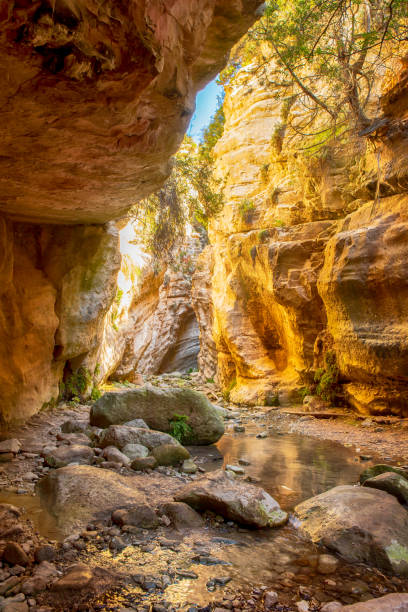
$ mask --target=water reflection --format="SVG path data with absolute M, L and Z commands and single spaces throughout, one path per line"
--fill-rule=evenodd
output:
M 300 502 L 338 485 L 356 483 L 362 470 L 373 463 L 365 461 L 362 465 L 353 451 L 335 442 L 320 440 L 295 434 L 283 434 L 271 433 L 266 439 L 256 439 L 256 429 L 247 428 L 247 433 L 226 435 L 218 442 L 217 446 L 222 455 L 224 464 L 238 464 L 239 459 L 247 459 L 251 464 L 245 468 L 246 474 L 260 480 L 259 484 L 273 496 L 286 509 L 291 509 Z
M 4 503 L 11 504 L 24 511 L 25 517 L 30 519 L 33 523 L 35 528 L 42 536 L 51 540 L 61 541 L 65 538 L 64 534 L 57 526 L 55 518 L 46 511 L 41 504 L 39 496 L 25 494 L 21 495 L 7 491 L 0 491 L 0 503 Z

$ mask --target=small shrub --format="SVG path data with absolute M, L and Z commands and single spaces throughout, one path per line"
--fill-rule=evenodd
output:
M 231 401 L 230 400 L 230 396 L 231 392 L 236 385 L 237 383 L 236 378 L 234 378 L 230 383 L 226 389 L 222 391 L 222 395 L 224 400 L 227 402 Z
M 279 396 L 278 393 L 272 394 L 273 393 L 268 393 L 265 398 L 264 406 L 268 406 L 273 407 L 280 406 Z
M 262 243 L 266 241 L 269 237 L 269 230 L 265 229 L 263 230 L 261 230 L 258 234 L 258 240 Z
M 301 388 L 297 391 L 297 395 L 299 399 L 299 403 L 302 403 L 303 405 L 303 402 L 306 396 L 311 395 L 312 395 L 312 391 L 311 391 L 310 387 L 306 386 Z
M 192 432 L 192 428 L 188 423 L 188 417 L 185 415 L 174 414 L 170 422 L 170 434 L 177 440 L 181 443 L 187 438 L 191 436 Z
M 325 368 L 319 368 L 315 373 L 314 380 L 317 385 L 316 390 L 316 394 L 326 401 L 333 402 L 335 398 L 339 379 L 339 370 L 337 364 L 335 352 L 331 351 L 325 355 Z
M 94 386 L 91 392 L 91 400 L 95 401 L 99 399 L 102 395 L 102 394 L 98 387 Z
M 241 216 L 243 220 L 247 223 L 250 221 L 251 217 L 252 214 L 255 209 L 255 205 L 253 201 L 246 198 L 244 198 L 238 205 L 238 209 Z
M 92 376 L 89 370 L 81 366 L 77 371 L 71 373 L 61 385 L 61 396 L 64 399 L 73 401 L 79 403 L 92 383 Z

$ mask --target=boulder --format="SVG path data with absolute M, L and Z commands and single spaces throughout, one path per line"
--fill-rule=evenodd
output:
M 374 477 L 366 479 L 363 486 L 385 491 L 398 499 L 402 504 L 408 504 L 408 480 L 399 474 L 394 472 L 386 472 Z
M 10 453 L 17 454 L 20 450 L 21 446 L 21 442 L 17 439 L 8 439 L 1 442 L 0 443 L 0 453 Z
M 134 459 L 131 464 L 131 468 L 136 471 L 145 471 L 153 469 L 157 467 L 157 463 L 156 459 L 152 456 L 147 456 L 149 457 L 143 457 Z
M 381 474 L 389 472 L 397 473 L 404 478 L 408 479 L 408 473 L 404 470 L 400 468 L 389 465 L 383 464 L 378 464 L 373 466 L 369 467 L 361 473 L 360 478 L 360 484 L 364 484 L 365 481 L 370 478 L 373 478 Z
M 104 449 L 102 455 L 108 462 L 113 462 L 118 463 L 124 465 L 128 465 L 130 462 L 130 458 L 123 453 L 114 446 L 109 446 Z
M 3 552 L 3 560 L 12 565 L 20 565 L 24 566 L 29 563 L 29 559 L 26 553 L 21 546 L 17 542 L 9 541 L 6 545 Z
M 68 568 L 68 572 L 62 577 L 52 584 L 52 591 L 65 591 L 80 590 L 88 586 L 93 577 L 92 571 L 86 564 L 78 563 Z
M 89 427 L 89 424 L 84 421 L 80 421 L 73 419 L 69 419 L 61 425 L 61 431 L 64 433 L 85 433 Z
M 99 445 L 102 449 L 108 446 L 115 446 L 121 450 L 129 444 L 139 444 L 145 446 L 150 450 L 160 445 L 167 444 L 179 445 L 176 439 L 166 433 L 121 425 L 111 425 L 100 434 L 99 441 Z
M 47 561 L 42 561 L 34 570 L 33 574 L 24 581 L 20 591 L 27 595 L 34 595 L 43 591 L 46 590 L 47 586 L 59 573 L 54 564 L 50 563 Z
M 198 470 L 197 466 L 192 459 L 186 459 L 185 461 L 184 459 L 181 469 L 182 473 L 191 474 L 195 474 Z
M 371 599 L 367 601 L 353 604 L 342 607 L 341 610 L 345 612 L 408 612 L 408 593 L 392 593 L 379 598 Z
M 140 428 L 149 429 L 149 427 L 143 419 L 134 419 L 132 420 L 122 424 L 132 427 L 136 427 Z
M 189 484 L 174 497 L 176 501 L 184 502 L 199 511 L 211 510 L 230 520 L 246 525 L 258 528 L 280 526 L 286 523 L 288 519 L 287 513 L 283 511 L 275 500 L 261 488 L 250 484 L 235 480 L 233 476 L 222 470 L 218 470 L 207 474 Z
M 148 529 L 153 528 L 158 526 L 159 522 L 158 518 L 153 508 L 145 502 L 128 508 L 123 508 L 115 510 L 112 514 L 112 518 L 113 522 L 121 526 L 126 525 L 130 525 Z
M 94 451 L 88 446 L 73 444 L 75 445 L 61 446 L 52 450 L 48 453 L 44 453 L 44 458 L 47 465 L 54 468 L 60 468 L 68 465 L 72 463 L 83 464 L 90 464 L 94 456 Z
M 112 512 L 118 508 L 124 508 L 146 503 L 145 495 L 139 490 L 134 476 L 124 476 L 109 470 L 102 470 L 96 467 L 81 465 L 72 465 L 52 471 L 44 477 L 37 483 L 36 488 L 40 495 L 42 503 L 57 520 L 57 524 L 62 531 L 68 535 L 76 529 L 82 529 L 89 523 L 96 519 L 105 519 L 110 518 Z
M 190 458 L 190 453 L 184 447 L 180 445 L 168 444 L 164 444 L 154 448 L 152 451 L 152 454 L 156 460 L 158 465 L 167 466 L 175 466 L 181 463 L 185 460 Z
M 19 519 L 21 515 L 21 511 L 16 507 L 10 504 L 5 504 L 0 504 L 0 538 L 7 538 L 10 532 L 11 537 L 19 525 Z
M 139 444 L 127 444 L 123 447 L 122 451 L 131 461 L 138 458 L 143 458 L 148 456 L 149 452 L 148 448 L 146 446 Z
M 335 551 L 349 562 L 363 562 L 382 569 L 408 575 L 408 513 L 394 497 L 383 491 L 362 487 L 342 485 L 303 502 L 294 509 L 301 522 L 301 528 L 313 541 Z
M 136 418 L 142 418 L 150 428 L 166 432 L 171 432 L 171 421 L 178 415 L 186 416 L 188 425 L 191 429 L 185 434 L 182 440 L 183 444 L 210 444 L 216 442 L 224 434 L 224 426 L 223 419 L 219 412 L 208 400 L 204 395 L 191 389 L 169 388 L 164 389 L 147 386 L 141 388 L 123 390 L 105 393 L 91 408 L 90 423 L 100 427 L 107 427 L 114 424 L 122 424 Z
M 14 601 L 11 599 L 7 600 L 6 600 L 0 604 L 1 608 L 0 607 L 1 612 L 28 612 L 29 610 L 28 604 L 24 601 L 22 602 L 18 602 Z
M 160 507 L 160 510 L 168 517 L 175 528 L 178 529 L 199 528 L 204 526 L 204 521 L 200 515 L 188 505 L 182 502 L 167 502 Z

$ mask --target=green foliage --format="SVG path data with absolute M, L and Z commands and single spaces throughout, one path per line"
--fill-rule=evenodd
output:
M 87 391 L 92 384 L 92 376 L 89 370 L 81 366 L 79 369 L 71 373 L 60 386 L 60 395 L 62 399 L 69 400 L 79 403 L 81 399 L 84 399 Z
M 213 169 L 214 165 L 213 150 L 216 143 L 223 133 L 224 123 L 223 101 L 219 98 L 219 105 L 207 128 L 203 131 L 202 140 L 198 146 L 191 138 L 186 136 L 179 151 L 173 158 L 171 174 L 160 190 L 143 200 L 132 209 L 131 213 L 142 225 L 145 248 L 158 260 L 171 261 L 177 247 L 185 236 L 186 227 L 189 222 L 197 229 L 207 229 L 209 219 L 219 213 L 223 206 L 223 186 L 222 181 L 214 177 Z
M 207 378 L 206 381 L 208 383 L 213 383 L 215 382 L 214 379 L 215 378 Z
M 297 395 L 299 403 L 303 404 L 303 402 L 306 396 L 312 395 L 312 392 L 309 386 L 304 386 L 298 390 L 296 395 Z
M 320 368 L 315 372 L 314 381 L 317 385 L 316 388 L 316 394 L 326 401 L 333 402 L 335 398 L 337 390 L 339 378 L 339 371 L 334 351 L 326 352 L 325 359 L 325 368 Z
M 230 400 L 230 396 L 231 392 L 235 387 L 237 384 L 236 378 L 233 378 L 225 390 L 222 391 L 223 399 L 227 402 L 231 401 Z
M 278 393 L 272 394 L 273 393 L 268 393 L 265 398 L 264 406 L 265 405 L 266 406 L 275 407 L 280 406 L 280 402 Z
M 101 371 L 101 365 L 100 363 L 96 363 L 94 370 L 94 375 L 95 377 L 99 376 L 99 375 Z
M 249 199 L 245 198 L 239 202 L 238 205 L 238 210 L 243 220 L 247 223 L 250 221 L 251 217 L 252 214 L 255 209 L 255 205 L 253 201 Z
M 258 234 L 258 240 L 262 243 L 267 241 L 269 237 L 269 230 L 265 229 L 263 230 L 261 230 Z
M 98 400 L 102 395 L 102 393 L 98 387 L 96 386 L 95 385 L 92 389 L 90 398 L 94 401 Z
M 267 0 L 265 13 L 232 54 L 228 67 L 221 73 L 221 82 L 228 84 L 237 77 L 240 68 L 249 62 L 256 66 L 260 83 L 269 86 L 275 98 L 283 101 L 281 118 L 272 135 L 272 147 L 281 153 L 283 140 L 289 133 L 291 144 L 295 136 L 303 142 L 296 150 L 316 155 L 325 144 L 335 139 L 345 142 L 352 130 L 361 130 L 369 126 L 377 111 L 373 102 L 376 96 L 375 79 L 393 68 L 393 60 L 406 52 L 404 46 L 408 36 L 408 3 L 404 0 L 320 0 Z M 290 112 L 294 104 L 295 112 Z
M 124 293 L 122 289 L 118 288 L 116 294 L 116 295 L 114 299 L 115 304 L 118 305 L 120 304 L 122 298 Z
M 191 427 L 188 423 L 188 417 L 185 415 L 174 414 L 169 424 L 170 426 L 170 434 L 177 440 L 181 443 L 186 439 L 190 438 L 193 431 Z

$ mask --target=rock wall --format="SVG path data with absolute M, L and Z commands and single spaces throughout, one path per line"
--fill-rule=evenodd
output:
M 196 368 L 199 348 L 199 329 L 192 306 L 191 293 L 191 279 L 197 257 L 202 248 L 199 236 L 193 233 L 179 250 L 179 257 L 166 269 L 156 269 L 151 260 L 137 243 L 137 229 L 130 224 L 121 231 L 122 239 L 122 264 L 118 285 L 120 299 L 114 304 L 105 324 L 105 335 L 96 358 L 101 366 L 100 377 L 104 378 L 111 374 L 116 379 L 134 380 L 137 374 L 154 374 L 179 370 L 186 371 L 190 368 Z M 116 346 L 116 358 L 112 359 L 112 346 Z
M 109 0 L 103 4 L 90 0 L 43 0 L 33 3 L 0 0 L 0 171 L 2 176 L 0 198 L 0 302 L 0 424 L 23 420 L 57 398 L 59 383 L 82 368 L 87 374 L 80 384 L 88 388 L 116 368 L 126 343 L 114 330 L 118 307 L 116 283 L 121 266 L 118 229 L 108 223 L 123 216 L 133 204 L 162 185 L 169 172 L 168 161 L 181 142 L 194 109 L 195 94 L 225 65 L 227 52 L 256 19 L 261 0 L 244 0 L 232 3 L 226 0 L 132 0 L 124 4 Z M 185 323 L 173 333 L 188 354 L 194 337 L 191 308 Z M 149 307 L 157 300 L 154 280 Z
M 347 147 L 333 145 L 325 157 L 304 163 L 284 142 L 278 155 L 273 141 L 281 124 L 281 103 L 256 75 L 255 66 L 243 67 L 227 91 L 224 108 L 226 116 L 224 133 L 216 148 L 218 174 L 225 179 L 225 209 L 210 225 L 210 246 L 193 280 L 193 294 L 200 327 L 201 347 L 199 362 L 207 377 L 216 377 L 223 388 L 236 402 L 267 403 L 278 394 L 282 403 L 298 401 L 297 391 L 313 378 L 313 371 L 324 366 L 325 355 L 334 351 L 345 400 L 363 414 L 389 412 L 408 416 L 408 276 L 404 264 L 408 256 L 408 187 L 407 183 L 408 103 L 406 68 L 401 64 L 398 77 L 386 84 L 381 99 L 383 117 L 374 119 L 370 131 L 370 147 L 364 137 L 353 137 Z
M 121 3 L 110 0 L 102 4 L 93 0 L 41 0 L 31 3 L 0 0 L 0 170 L 2 178 L 1 211 L 21 220 L 51 223 L 102 223 L 122 216 L 133 203 L 156 190 L 168 175 L 168 159 L 178 149 L 193 112 L 196 92 L 222 68 L 229 49 L 254 21 L 260 0 L 242 0 L 232 3 L 228 0 L 138 0 Z

